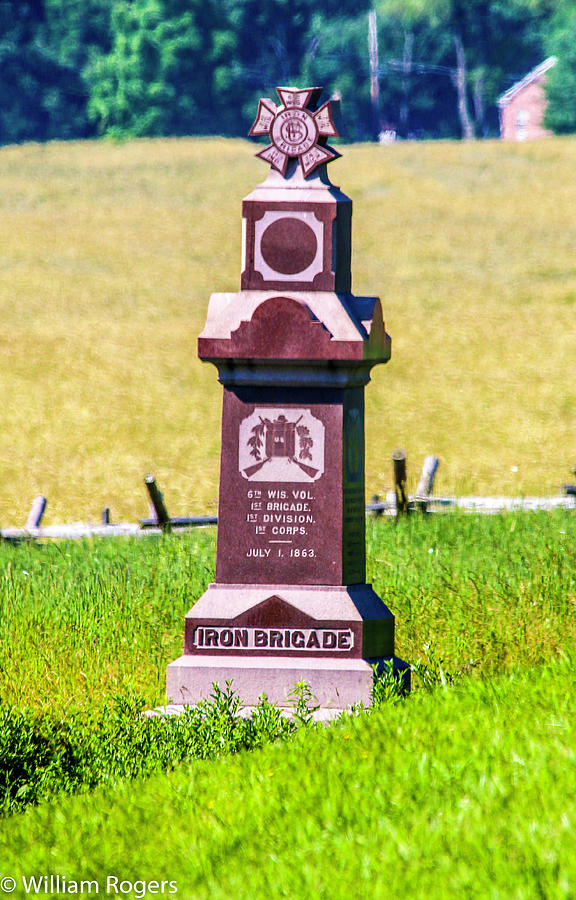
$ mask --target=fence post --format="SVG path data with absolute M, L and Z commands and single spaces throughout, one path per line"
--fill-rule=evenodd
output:
M 427 513 L 428 502 L 433 489 L 435 477 L 439 463 L 439 458 L 435 456 L 431 455 L 426 457 L 423 465 L 421 477 L 416 490 L 416 503 L 423 513 Z
M 155 482 L 155 478 L 153 474 L 149 474 L 145 476 L 145 482 L 158 526 L 166 531 L 170 531 L 170 519 L 164 501 L 163 496 Z
M 380 502 L 380 498 L 378 494 L 372 496 L 371 506 L 373 507 L 371 511 L 372 516 L 376 518 L 382 515 L 382 508 L 375 508 Z
M 408 500 L 406 490 L 406 453 L 402 449 L 398 449 L 393 452 L 392 457 L 394 473 L 394 481 L 396 500 L 396 519 L 408 513 Z
M 25 527 L 27 531 L 34 531 L 39 528 L 47 505 L 47 499 L 42 495 L 38 495 L 34 500 L 31 507 Z

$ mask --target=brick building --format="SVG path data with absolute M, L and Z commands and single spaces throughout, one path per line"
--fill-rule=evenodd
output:
M 547 102 L 544 88 L 546 80 L 546 73 L 557 63 L 557 58 L 552 56 L 547 59 L 536 67 L 499 97 L 497 102 L 500 114 L 500 135 L 503 140 L 512 141 L 522 141 L 549 136 L 551 132 L 544 128 L 543 121 Z

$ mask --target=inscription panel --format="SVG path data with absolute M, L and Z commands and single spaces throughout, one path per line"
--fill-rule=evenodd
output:
M 354 649 L 354 634 L 351 628 L 289 628 L 216 626 L 212 627 L 202 624 L 194 627 L 191 644 L 193 651 L 206 650 L 215 650 L 236 653 L 254 650 L 262 651 L 271 650 L 275 652 L 279 650 L 290 651 L 296 654 L 324 654 L 328 651 L 339 654 L 348 653 Z
M 363 642 L 363 623 L 357 620 L 351 622 L 349 617 L 324 619 L 319 620 L 276 594 L 258 602 L 234 618 L 197 616 L 193 608 L 186 618 L 185 639 L 185 654 L 216 655 L 224 653 L 231 655 L 256 656 L 262 653 L 274 655 L 308 657 L 312 655 L 328 657 L 346 655 L 358 658 L 362 656 Z
M 216 581 L 224 583 L 340 584 L 342 575 L 342 403 L 309 403 L 310 392 L 289 393 L 294 402 L 283 402 L 287 392 L 280 390 L 268 395 L 275 402 L 265 403 L 260 390 L 257 403 L 250 403 L 247 391 L 225 389 L 223 420 L 222 462 Z

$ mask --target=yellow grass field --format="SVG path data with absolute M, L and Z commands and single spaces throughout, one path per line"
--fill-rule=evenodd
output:
M 0 398 L 0 525 L 24 524 L 31 499 L 40 491 L 50 499 L 45 522 L 98 521 L 103 506 L 110 505 L 114 520 L 133 520 L 148 513 L 143 476 L 153 470 L 173 516 L 215 511 L 218 486 L 220 391 L 215 369 L 196 360 L 196 338 L 203 325 L 210 292 L 239 289 L 242 199 L 267 173 L 248 141 L 213 139 L 180 139 L 129 142 L 56 143 L 0 148 Z M 522 145 L 448 142 L 350 146 L 330 168 L 331 176 L 354 200 L 354 292 L 380 295 L 393 345 L 392 362 L 375 370 L 367 392 L 367 495 L 391 488 L 390 452 L 404 446 L 414 481 L 426 453 L 442 458 L 436 486 L 439 492 L 518 495 L 558 493 L 576 458 L 576 139 L 567 138 Z

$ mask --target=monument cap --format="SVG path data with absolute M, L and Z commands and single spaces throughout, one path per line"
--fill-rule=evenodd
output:
M 290 87 L 276 87 L 281 103 L 280 107 L 269 98 L 260 98 L 256 118 L 249 132 L 249 136 L 268 136 L 271 142 L 265 149 L 256 154 L 284 176 L 290 159 L 298 159 L 304 178 L 309 175 L 319 166 L 327 163 L 340 156 L 335 150 L 326 146 L 327 137 L 338 137 L 331 110 L 331 102 L 327 101 L 316 109 L 323 88 L 316 87 L 301 89 Z

